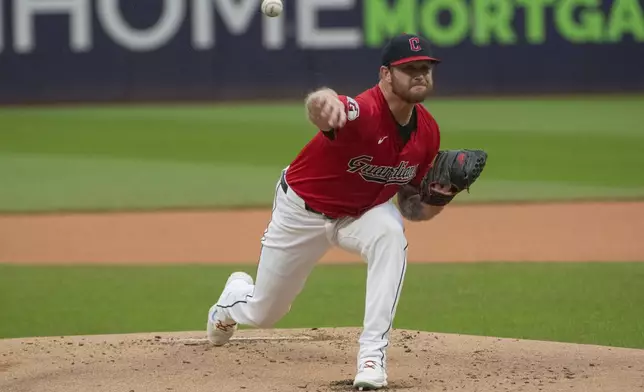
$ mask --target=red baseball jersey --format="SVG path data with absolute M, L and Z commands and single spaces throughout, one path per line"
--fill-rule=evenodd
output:
M 412 131 L 406 143 L 378 85 L 353 98 L 346 96 L 339 96 L 345 106 L 347 121 L 343 127 L 331 133 L 319 132 L 300 152 L 289 166 L 286 175 L 286 182 L 312 209 L 334 218 L 349 216 L 357 217 L 371 208 L 387 201 L 396 195 L 401 186 L 410 183 L 418 187 L 438 152 L 440 143 L 439 128 L 435 120 L 422 104 L 415 105 L 416 128 Z

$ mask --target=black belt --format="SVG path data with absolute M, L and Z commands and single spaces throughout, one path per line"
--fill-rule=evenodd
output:
M 280 183 L 281 187 L 285 194 L 287 192 L 289 188 L 289 187 L 286 181 L 285 176 L 285 172 L 282 172 L 281 178 L 280 179 Z M 325 218 L 330 219 L 335 219 L 322 213 L 313 209 L 305 202 L 304 201 L 304 206 L 306 210 L 325 217 Z

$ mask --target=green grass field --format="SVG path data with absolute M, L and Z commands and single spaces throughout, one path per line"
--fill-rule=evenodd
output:
M 400 301 L 395 327 L 409 329 L 598 344 L 644 348 L 644 321 L 641 310 L 644 306 L 644 263 L 586 264 L 418 264 L 410 265 Z M 224 266 L 103 267 L 34 267 L 0 266 L 0 305 L 3 320 L 0 324 L 0 338 L 27 336 L 204 330 L 206 311 L 217 298 L 228 274 L 240 267 Z M 316 268 L 291 311 L 276 327 L 313 327 L 358 326 L 362 323 L 366 270 L 362 265 L 340 266 L 321 265 Z M 247 266 L 240 268 L 254 274 L 254 267 Z
M 0 108 L 0 212 L 22 212 L 47 210 L 181 208 L 270 206 L 274 185 L 279 173 L 316 131 L 307 124 L 302 106 L 294 104 L 267 106 L 160 106 L 61 108 Z M 644 163 L 644 96 L 605 99 L 515 100 L 442 100 L 427 103 L 441 126 L 443 148 L 483 148 L 489 152 L 490 159 L 482 180 L 473 187 L 471 194 L 458 198 L 457 202 L 640 198 L 644 197 L 644 177 L 640 174 Z
M 220 208 L 271 205 L 276 177 L 315 132 L 306 122 L 302 105 L 249 106 L 218 105 L 42 108 L 0 108 L 0 212 L 19 212 L 179 208 Z M 590 199 L 644 199 L 644 96 L 598 99 L 441 100 L 427 103 L 442 128 L 442 148 L 484 148 L 491 156 L 485 172 L 470 194 L 457 198 L 456 203 Z M 644 348 L 644 263 L 576 264 L 439 264 L 410 266 L 395 326 L 410 329 L 599 344 Z M 31 336 L 187 330 L 203 330 L 206 310 L 218 295 L 233 266 L 75 267 L 0 266 L 0 338 Z M 290 313 L 276 327 L 361 326 L 364 298 L 364 266 L 318 266 Z M 254 272 L 254 266 L 244 266 L 245 271 Z

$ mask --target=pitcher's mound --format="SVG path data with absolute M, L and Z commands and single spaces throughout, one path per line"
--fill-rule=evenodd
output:
M 355 357 L 360 329 L 309 329 L 305 330 L 240 330 L 231 343 L 223 347 L 214 347 L 206 343 L 203 332 L 167 333 L 16 339 L 0 340 L 0 392 L 30 391 L 71 392 L 107 391 L 112 392 L 136 392 L 303 391 L 349 391 L 355 372 Z M 644 391 L 644 350 L 504 339 L 395 330 L 392 334 L 389 363 L 390 390 L 439 391 Z

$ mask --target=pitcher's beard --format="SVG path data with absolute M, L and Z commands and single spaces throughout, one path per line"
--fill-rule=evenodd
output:
M 415 93 L 413 89 L 409 89 L 399 88 L 395 83 L 391 85 L 393 93 L 399 97 L 403 101 L 411 104 L 415 104 L 420 103 L 427 99 L 432 89 L 429 86 L 422 90 Z

